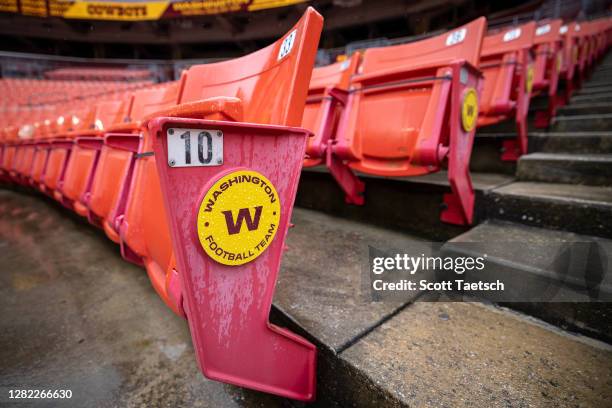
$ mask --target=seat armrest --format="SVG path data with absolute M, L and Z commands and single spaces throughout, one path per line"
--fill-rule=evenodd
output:
M 180 104 L 154 113 L 145 117 L 143 124 L 146 128 L 147 123 L 154 118 L 159 117 L 173 117 L 180 118 L 201 119 L 210 118 L 214 115 L 217 116 L 213 119 L 237 122 L 243 121 L 243 106 L 242 102 L 239 98 L 231 97 L 215 97 L 198 101 Z

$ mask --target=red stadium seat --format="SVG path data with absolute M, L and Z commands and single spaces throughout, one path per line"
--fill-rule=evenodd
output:
M 532 63 L 531 50 L 533 46 L 536 23 L 530 22 L 519 26 L 504 29 L 487 35 L 484 40 L 481 57 L 480 66 L 485 78 L 482 100 L 480 106 L 480 116 L 478 122 L 479 127 L 495 124 L 512 118 L 516 121 L 517 133 L 516 139 L 505 140 L 502 160 L 515 161 L 521 155 L 527 153 L 527 117 L 534 73 Z
M 422 175 L 438 171 L 447 163 L 452 193 L 445 195 L 446 208 L 440 217 L 443 221 L 456 224 L 470 224 L 473 219 L 474 194 L 469 173 L 469 164 L 478 108 L 478 98 L 481 74 L 478 70 L 482 40 L 486 27 L 486 18 L 479 19 L 448 33 L 414 43 L 366 50 L 357 74 L 353 76 L 346 105 L 337 130 L 332 152 L 338 159 L 347 161 L 352 169 L 363 173 L 393 177 Z
M 78 214 L 82 216 L 88 216 L 87 208 L 81 201 L 87 201 L 101 148 L 104 141 L 103 137 L 105 130 L 110 126 L 123 122 L 128 108 L 126 101 L 118 100 L 103 101 L 97 105 L 94 122 L 94 128 L 81 134 L 75 139 L 67 162 L 64 176 L 55 193 L 55 198 L 59 201 L 65 201 L 71 203 Z
M 5 129 L 5 134 L 4 138 L 5 142 L 3 150 L 2 161 L 2 168 L 5 176 L 12 180 L 13 178 L 10 174 L 13 168 L 14 161 L 17 148 L 19 144 L 18 133 L 18 128 L 12 126 Z
M 547 92 L 548 98 L 548 105 L 547 110 L 536 111 L 535 126 L 539 128 L 546 128 L 550 125 L 550 120 L 555 116 L 557 108 L 557 90 L 563 55 L 563 43 L 560 31 L 562 24 L 562 20 L 553 20 L 538 24 L 535 31 L 534 42 L 535 61 L 534 66 L 533 89 L 534 93 Z
M 558 93 L 558 97 L 557 104 L 561 106 L 568 103 L 574 91 L 580 84 L 579 75 L 577 75 L 578 63 L 578 58 L 581 40 L 578 34 L 580 31 L 580 24 L 573 22 L 561 26 L 560 31 L 563 41 L 563 55 L 559 78 L 563 85 Z
M 141 256 L 156 290 L 174 310 L 187 315 L 200 367 L 207 377 L 296 399 L 311 400 L 314 396 L 316 350 L 314 346 L 288 331 L 269 324 L 268 316 L 304 152 L 307 131 L 253 124 L 300 125 L 323 19 L 310 7 L 298 24 L 282 39 L 260 51 L 235 60 L 191 67 L 185 76 L 179 106 L 156 114 L 146 133 L 136 165 L 124 221 L 121 225 L 121 238 Z M 153 147 L 153 139 L 162 131 L 160 127 L 224 128 L 223 156 L 226 161 L 221 168 L 224 172 L 248 168 L 260 171 L 280 190 L 282 208 L 277 237 L 258 259 L 240 266 L 228 267 L 209 258 L 200 243 L 193 240 L 200 197 L 197 192 L 185 189 L 178 196 L 172 174 L 166 174 L 167 160 L 157 144 L 155 156 L 148 154 Z M 193 167 L 189 175 L 180 176 L 180 182 L 200 190 L 219 175 L 219 166 Z M 177 226 L 184 221 L 189 221 L 189 228 Z M 167 226 L 165 200 L 169 209 Z
M 111 126 L 104 139 L 104 143 L 101 148 L 97 169 L 93 179 L 89 199 L 82 197 L 81 204 L 88 208 L 88 217 L 92 223 L 102 226 L 107 236 L 116 243 L 120 243 L 119 228 L 123 219 L 134 167 L 135 155 L 138 151 L 141 139 L 141 120 L 147 115 L 164 108 L 177 104 L 179 93 L 178 83 L 174 82 L 163 87 L 141 90 L 135 92 L 124 123 Z M 140 263 L 140 258 L 133 255 L 133 251 L 127 246 L 123 248 L 125 258 L 136 263 Z
M 304 167 L 316 166 L 324 163 L 345 193 L 347 203 L 362 205 L 364 201 L 364 185 L 345 163 L 332 154 L 331 146 L 335 141 L 334 137 L 340 116 L 347 100 L 351 77 L 355 74 L 360 62 L 360 54 L 355 52 L 350 59 L 323 67 L 316 68 L 313 72 L 302 123 L 303 127 L 313 131 L 314 136 L 310 138 L 307 146 Z
M 46 161 L 46 165 L 42 177 L 42 183 L 41 190 L 57 198 L 62 198 L 53 193 L 62 185 L 68 159 L 73 145 L 73 139 L 85 132 L 92 130 L 95 126 L 95 117 L 96 107 L 84 108 L 71 116 L 72 125 L 67 133 L 56 135 L 57 137 L 50 141 Z M 62 204 L 70 205 L 66 201 Z

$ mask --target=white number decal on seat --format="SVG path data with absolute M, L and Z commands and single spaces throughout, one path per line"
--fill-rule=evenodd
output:
M 278 60 L 280 60 L 290 53 L 293 47 L 295 40 L 297 32 L 297 30 L 294 30 L 284 39 L 282 43 L 279 52 L 277 61 Z
M 521 35 L 521 30 L 520 28 L 516 28 L 514 29 L 509 31 L 505 33 L 503 37 L 503 41 L 506 42 L 512 41 L 518 39 Z
M 550 32 L 551 28 L 550 24 L 546 24 L 542 26 L 541 26 L 536 29 L 536 36 L 540 36 Z
M 448 35 L 446 41 L 446 46 L 450 46 L 458 44 L 464 41 L 465 37 L 466 37 L 467 29 L 463 28 L 461 29 L 453 32 Z

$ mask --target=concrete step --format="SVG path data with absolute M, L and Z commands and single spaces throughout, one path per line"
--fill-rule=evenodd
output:
M 595 96 L 598 95 L 604 94 L 608 94 L 612 93 L 612 85 L 608 86 L 594 87 L 583 88 L 579 89 L 575 94 L 576 96 L 591 95 Z M 612 74 L 612 70 L 610 73 Z
M 382 324 L 357 343 L 341 353 L 342 360 L 360 370 L 356 376 L 337 378 L 337 382 L 362 383 L 365 379 L 386 391 L 387 399 L 382 401 L 372 392 L 362 387 L 350 387 L 363 390 L 356 396 L 363 402 L 357 406 L 386 406 L 397 400 L 394 406 L 417 407 L 439 407 L 472 406 L 476 407 L 581 406 L 603 407 L 609 405 L 609 385 L 612 380 L 610 365 L 612 354 L 610 346 L 560 332 L 543 323 L 503 309 L 472 303 L 416 303 L 406 308 L 388 321 Z
M 612 114 L 612 104 L 608 103 L 583 103 L 573 103 L 559 108 L 557 113 L 559 116 L 582 115 L 608 114 Z
M 578 154 L 605 153 L 612 154 L 612 132 L 531 132 L 529 135 L 529 152 L 560 153 L 574 153 Z
M 574 103 L 578 104 L 593 103 L 608 103 L 612 101 L 612 93 L 604 92 L 605 93 L 600 93 L 592 94 L 594 93 L 582 94 L 578 94 L 572 97 L 570 101 L 570 105 Z
M 607 76 L 596 76 L 598 77 L 591 78 L 586 81 L 581 88 L 594 88 L 612 86 L 612 80 Z
M 359 176 L 366 186 L 365 195 L 365 206 L 346 205 L 343 193 L 335 181 L 324 167 L 303 169 L 295 205 L 305 208 L 312 209 L 348 219 L 357 220 L 380 226 L 408 231 L 433 240 L 444 241 L 465 231 L 466 227 L 451 225 L 441 222 L 439 218 L 443 203 L 443 195 L 450 191 L 446 171 L 418 177 L 389 178 L 360 174 Z M 512 181 L 514 177 L 498 174 L 472 173 L 473 185 L 476 192 L 476 204 L 475 215 L 478 220 L 482 211 L 479 206 L 482 201 L 482 196 L 489 190 Z
M 487 192 L 484 196 L 483 206 L 486 212 L 485 216 L 489 219 L 501 219 L 538 227 L 547 228 L 603 237 L 612 237 L 612 187 L 544 183 L 536 182 L 514 182 Z
M 612 281 L 612 241 L 600 238 L 559 231 L 525 226 L 520 224 L 496 221 L 488 221 L 446 243 L 442 249 L 445 256 L 460 256 L 485 257 L 485 268 L 477 273 L 465 272 L 461 279 L 494 282 L 499 279 L 505 284 L 504 292 L 481 292 L 482 296 L 494 302 L 504 304 L 511 308 L 527 312 L 552 324 L 612 343 Z
M 551 130 L 558 132 L 591 131 L 607 131 L 612 130 L 612 114 L 606 114 L 596 115 L 592 114 L 588 115 L 558 116 L 553 119 L 552 123 Z
M 594 71 L 592 75 L 587 79 L 587 82 L 591 84 L 596 83 L 605 83 L 612 84 L 612 73 L 609 69 L 605 69 L 605 70 Z
M 520 157 L 517 169 L 517 178 L 522 181 L 533 181 L 572 184 L 580 184 L 596 186 L 612 186 L 612 154 L 570 154 L 564 153 L 532 153 Z
M 612 82 L 610 83 L 605 83 L 605 81 L 585 81 L 580 88 L 580 90 L 586 90 L 612 86 Z

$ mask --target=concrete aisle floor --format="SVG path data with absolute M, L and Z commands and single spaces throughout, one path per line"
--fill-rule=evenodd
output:
M 168 407 L 233 407 L 284 406 L 287 401 L 207 380 L 199 373 L 186 322 L 172 313 L 154 292 L 143 269 L 122 261 L 116 245 L 106 239 L 102 233 L 43 197 L 0 190 L 0 406 L 69 407 L 159 406 Z M 18 402 L 8 400 L 8 389 L 72 389 L 72 400 L 30 400 Z

